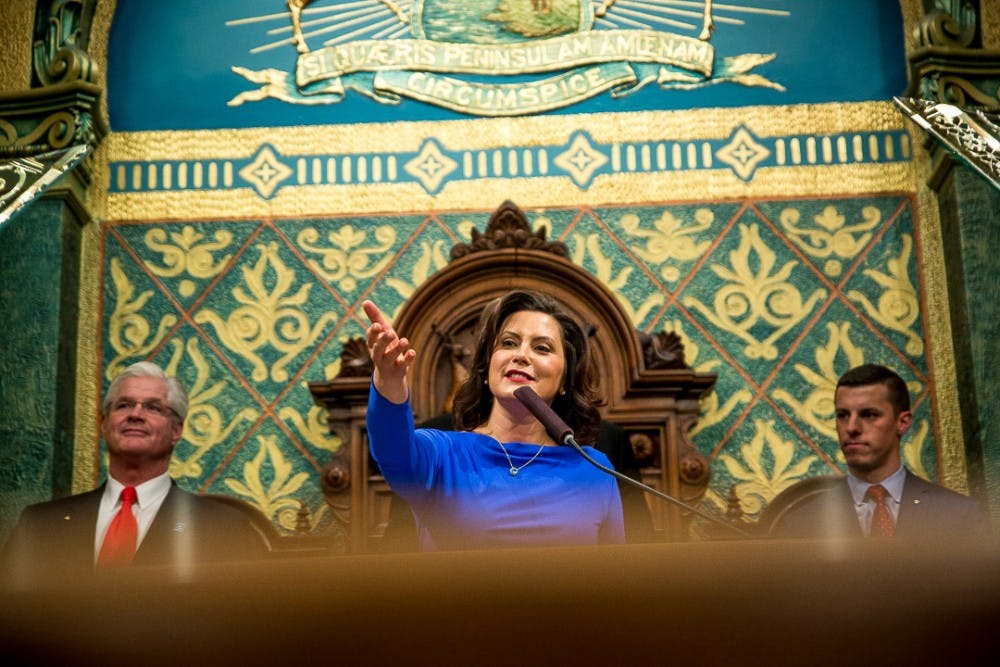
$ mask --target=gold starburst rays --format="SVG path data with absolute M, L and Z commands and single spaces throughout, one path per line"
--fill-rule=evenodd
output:
M 307 51 L 306 43 L 312 41 L 326 46 L 345 43 L 357 39 L 403 39 L 411 33 L 410 20 L 417 0 L 350 0 L 314 6 L 311 0 L 287 0 L 287 11 L 228 20 L 226 26 L 257 24 L 266 25 L 263 42 L 249 51 L 255 53 L 291 46 L 298 46 L 300 51 Z M 778 7 L 718 3 L 711 0 L 596 0 L 592 2 L 594 10 L 594 29 L 684 30 L 699 33 L 700 39 L 708 39 L 715 24 L 744 27 L 746 17 L 753 15 L 788 17 L 791 11 Z M 787 0 L 772 0 L 768 4 L 782 3 Z
M 289 1 L 289 11 L 230 20 L 226 22 L 227 27 L 251 24 L 280 24 L 265 31 L 265 42 L 251 49 L 250 53 L 258 53 L 279 48 L 295 45 L 298 38 L 297 29 L 303 42 L 321 37 L 324 45 L 338 44 L 360 38 L 373 39 L 396 39 L 409 34 L 409 18 L 414 0 L 355 0 L 313 7 L 307 2 L 298 2 L 300 6 L 293 10 Z M 290 20 L 293 15 L 302 18 L 298 21 Z

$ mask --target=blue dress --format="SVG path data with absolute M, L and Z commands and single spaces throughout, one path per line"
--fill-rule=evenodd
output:
M 587 462 L 570 446 L 546 446 L 539 451 L 538 444 L 504 443 L 514 467 L 523 466 L 538 452 L 538 456 L 515 475 L 509 474 L 511 465 L 497 441 L 479 433 L 415 429 L 410 403 L 392 404 L 371 387 L 368 407 L 367 426 L 372 454 L 391 488 L 410 504 L 416 519 L 420 547 L 422 551 L 540 546 L 616 544 L 625 542 L 621 500 L 615 479 Z M 603 465 L 612 466 L 604 454 L 587 446 L 587 453 Z

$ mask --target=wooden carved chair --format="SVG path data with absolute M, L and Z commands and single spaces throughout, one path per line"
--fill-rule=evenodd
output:
M 326 536 L 311 534 L 307 507 L 300 500 L 300 509 L 297 515 L 297 523 L 294 534 L 284 535 L 275 527 L 274 523 L 255 506 L 248 501 L 226 494 L 201 494 L 201 495 L 234 508 L 240 512 L 260 538 L 262 553 L 270 557 L 323 556 L 337 553 Z
M 450 263 L 420 286 L 401 308 L 393 324 L 419 352 L 410 373 L 411 401 L 417 422 L 448 412 L 457 384 L 463 379 L 464 363 L 470 357 L 475 325 L 485 304 L 515 288 L 547 292 L 562 302 L 580 322 L 592 328 L 591 342 L 600 367 L 604 369 L 605 419 L 624 428 L 642 466 L 642 481 L 688 503 L 697 503 L 708 488 L 709 462 L 690 442 L 686 433 L 697 421 L 700 397 L 713 385 L 716 375 L 696 372 L 684 364 L 680 339 L 672 333 L 643 334 L 637 331 L 616 296 L 594 276 L 568 259 L 568 250 L 562 242 L 545 240 L 545 231 L 532 232 L 524 213 L 508 200 L 492 214 L 485 232 L 474 231 L 472 241 L 452 247 Z M 331 431 L 341 439 L 342 446 L 325 468 L 324 487 L 338 530 L 352 553 L 377 551 L 385 535 L 392 494 L 369 455 L 365 425 L 371 366 L 363 340 L 356 339 L 344 345 L 341 374 L 332 380 L 308 384 L 316 402 L 327 409 Z M 650 497 L 649 504 L 656 540 L 685 539 L 690 518 L 676 507 Z
M 844 476 L 837 474 L 831 474 L 801 479 L 776 495 L 763 510 L 754 525 L 757 534 L 762 537 L 774 537 L 776 533 L 775 529 L 780 525 L 785 515 L 794 510 L 801 504 L 811 502 L 815 496 L 825 494 L 833 487 L 842 483 Z

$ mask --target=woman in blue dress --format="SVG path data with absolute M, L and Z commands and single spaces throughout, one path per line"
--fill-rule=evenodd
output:
M 454 400 L 457 432 L 414 428 L 406 374 L 417 354 L 406 338 L 400 337 L 373 302 L 362 304 L 371 323 L 365 339 L 375 367 L 366 420 L 372 453 L 391 488 L 409 503 L 416 520 L 421 550 L 474 549 L 532 546 L 617 544 L 624 542 L 622 507 L 616 480 L 587 462 L 574 449 L 556 444 L 542 425 L 513 394 L 518 387 L 529 386 L 574 430 L 577 440 L 595 460 L 610 468 L 606 455 L 592 448 L 600 422 L 599 376 L 583 329 L 554 298 L 537 292 L 515 291 L 488 304 L 481 318 L 470 375 Z

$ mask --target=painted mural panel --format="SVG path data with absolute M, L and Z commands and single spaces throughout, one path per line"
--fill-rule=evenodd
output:
M 899 3 L 865 0 L 831 3 L 755 0 L 729 2 L 537 0 L 396 0 L 215 2 L 199 7 L 196 21 L 177 4 L 124 1 L 117 5 L 110 48 L 108 172 L 102 260 L 92 279 L 101 289 L 101 332 L 94 349 L 103 385 L 128 362 L 149 357 L 175 371 L 193 392 L 192 417 L 171 468 L 188 488 L 234 495 L 256 504 L 283 530 L 293 530 L 301 502 L 317 531 L 332 520 L 320 489 L 320 469 L 341 443 L 331 435 L 305 384 L 335 376 L 344 342 L 363 333 L 362 299 L 373 298 L 390 314 L 448 261 L 448 249 L 468 238 L 506 198 L 521 206 L 535 227 L 568 244 L 572 259 L 613 289 L 641 331 L 679 333 L 693 369 L 719 374 L 691 436 L 713 466 L 705 507 L 722 512 L 731 490 L 751 518 L 776 494 L 800 478 L 843 469 L 833 430 L 832 392 L 837 375 L 858 362 L 883 362 L 900 370 L 915 395 L 915 426 L 906 442 L 906 463 L 933 480 L 954 455 L 940 436 L 931 359 L 934 319 L 928 299 L 909 132 L 889 100 L 906 86 Z
M 149 3 L 127 0 L 117 4 L 110 42 L 109 103 L 112 126 L 116 131 L 292 126 L 555 113 L 582 113 L 884 100 L 904 90 L 906 79 L 899 3 L 871 0 L 802 3 L 791 0 L 735 0 L 725 3 L 672 0 L 391 0 L 290 1 L 265 0 L 198 3 L 196 20 L 175 3 Z
M 691 367 L 720 375 L 691 438 L 714 464 L 708 502 L 721 512 L 732 487 L 750 516 L 758 513 L 774 495 L 802 477 L 842 469 L 833 423 L 832 393 L 838 375 L 852 365 L 877 361 L 901 370 L 913 393 L 917 419 L 904 456 L 912 468 L 935 479 L 937 458 L 931 405 L 933 389 L 926 356 L 912 196 L 899 195 L 839 198 L 686 202 L 527 211 L 535 227 L 566 243 L 573 259 L 612 288 L 643 332 L 672 331 L 680 334 Z M 363 332 L 362 299 L 374 298 L 393 314 L 420 283 L 447 263 L 446 251 L 474 227 L 483 229 L 490 210 L 446 214 L 351 216 L 285 220 L 150 221 L 105 226 L 104 353 L 106 383 L 127 361 L 150 357 L 178 374 L 192 389 L 192 416 L 171 468 L 174 475 L 205 491 L 235 494 L 256 504 L 286 530 L 294 528 L 299 501 L 306 503 L 317 528 L 328 518 L 319 485 L 321 465 L 340 443 L 332 436 L 304 383 L 335 376 L 343 343 Z

